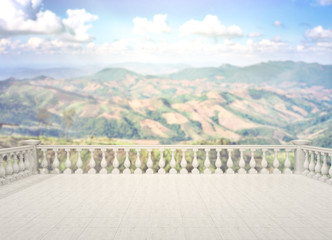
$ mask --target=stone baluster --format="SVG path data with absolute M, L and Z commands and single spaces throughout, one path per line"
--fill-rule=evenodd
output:
M 251 159 L 249 163 L 250 168 L 249 173 L 250 174 L 257 174 L 257 170 L 255 169 L 256 165 L 256 160 L 255 162 L 254 154 L 256 150 L 257 149 L 250 149 L 251 153 Z
M 129 169 L 130 167 L 129 152 L 130 149 L 124 149 L 126 157 L 125 158 L 124 164 L 125 170 L 124 168 L 123 174 L 131 174 L 131 170 Z
M 332 153 L 329 153 L 331 164 L 329 171 L 329 174 L 331 178 L 328 180 L 326 181 L 330 184 L 332 184 Z
M 269 172 L 267 168 L 268 164 L 266 158 L 266 151 L 267 151 L 266 149 L 262 149 L 262 159 L 261 163 L 262 169 L 260 170 L 260 174 L 269 174 Z
M 274 149 L 274 153 L 275 159 L 274 157 L 273 165 L 274 169 L 273 170 L 273 174 L 281 174 L 281 170 L 280 172 L 279 167 L 280 164 L 278 158 L 278 153 L 279 149 Z
M 41 164 L 42 168 L 40 172 L 42 174 L 48 174 L 48 162 L 46 157 L 47 149 L 42 149 L 43 155 L 43 159 Z
M 191 172 L 193 174 L 199 174 L 199 172 L 198 168 L 199 164 L 197 159 L 197 155 L 198 149 L 196 148 L 193 149 L 194 155 L 194 156 L 192 164 L 193 168 Z
M 21 177 L 18 174 L 20 169 L 18 163 L 18 153 L 16 152 L 14 153 L 13 154 L 13 178 L 18 179 Z
M 5 156 L 7 156 L 7 165 L 5 169 L 6 173 L 6 175 L 5 180 L 6 178 L 7 182 L 13 181 L 14 180 L 12 175 L 13 173 L 13 169 L 11 159 L 11 154 L 9 153 Z
M 311 159 L 310 158 L 309 169 L 310 171 L 307 176 L 309 177 L 313 177 L 315 174 L 314 170 L 315 170 L 314 154 L 314 152 L 312 151 L 310 151 Z
M 171 168 L 169 172 L 171 174 L 177 174 L 177 170 L 174 168 L 176 167 L 175 154 L 176 149 L 171 149 L 172 156 L 171 159 L 170 164 Z
M 153 167 L 153 163 L 151 155 L 152 153 L 152 149 L 148 149 L 148 156 L 147 165 L 148 169 L 146 170 L 146 174 L 153 174 L 154 172 L 152 168 Z
M 30 167 L 30 161 L 29 150 L 25 150 L 24 153 L 24 159 L 25 171 L 24 171 L 26 176 L 29 176 L 31 174 Z
M 290 150 L 289 149 L 285 149 L 286 154 L 286 158 L 284 164 L 285 168 L 284 170 L 284 174 L 292 174 L 292 172 L 290 168 L 291 164 L 289 158 L 289 154 Z
M 92 149 L 89 149 L 91 156 L 91 158 L 89 164 L 90 168 L 88 172 L 88 174 L 96 174 L 96 168 L 95 170 L 96 163 L 94 159 L 94 149 L 90 148 Z
M 305 154 L 304 168 L 303 175 L 308 175 L 309 173 L 309 157 L 308 150 L 304 150 Z
M 321 176 L 320 171 L 321 173 L 322 164 L 321 166 L 320 152 L 318 152 L 316 151 L 315 153 L 317 157 L 317 159 L 315 167 L 315 172 L 316 174 L 312 177 L 315 179 L 319 179 Z
M 180 174 L 187 174 L 188 172 L 187 168 L 186 170 L 187 162 L 185 156 L 186 149 L 182 149 L 182 159 L 180 164 L 182 168 L 180 171 Z
M 239 149 L 240 153 L 240 157 L 239 164 L 240 169 L 238 171 L 239 174 L 245 174 L 247 173 L 245 169 L 243 168 L 245 167 L 244 154 L 245 149 Z
M 163 158 L 163 155 L 164 149 L 160 149 L 160 156 L 159 165 L 160 169 L 158 170 L 158 174 L 164 174 L 166 173 L 164 168 L 165 166 L 165 162 Z
M 76 168 L 75 174 L 83 174 L 83 168 L 82 170 L 83 164 L 83 162 L 81 158 L 81 154 L 82 150 L 81 148 L 77 148 L 76 150 L 78 154 L 78 159 L 76 163 L 77 170 Z
M 66 169 L 64 170 L 64 174 L 72 174 L 71 166 L 70 155 L 70 149 L 66 148 L 68 149 L 65 149 L 66 153 L 66 158 L 65 165 Z
M 138 148 L 136 149 L 137 155 L 135 164 L 136 170 L 135 168 L 134 174 L 142 174 L 141 164 L 142 165 L 140 158 L 140 149 Z
M 231 149 L 227 149 L 228 153 L 227 167 L 228 167 L 226 171 L 227 174 L 234 174 L 234 170 L 232 169 L 233 165 L 232 155 L 231 157 L 231 155 L 233 150 Z
M 209 148 L 205 148 L 206 157 L 205 158 L 204 165 L 205 169 L 204 170 L 204 174 L 211 174 L 210 165 L 211 165 L 209 157 L 209 153 L 210 149 Z
M 23 159 L 23 155 L 24 151 L 23 151 L 19 153 L 19 174 L 20 178 L 23 178 L 25 175 L 25 171 L 24 173 L 25 167 L 24 161 Z
M 319 179 L 319 180 L 324 182 L 328 180 L 328 173 L 329 169 L 328 171 L 327 158 L 327 153 L 323 153 L 323 164 L 321 169 L 321 173 L 322 175 Z
M 99 173 L 102 174 L 107 174 L 107 168 L 106 170 L 107 165 L 106 156 L 105 158 L 106 150 L 107 149 L 103 148 L 101 149 L 102 153 L 101 168 L 102 168 Z
M 223 172 L 221 168 L 222 164 L 220 157 L 220 155 L 221 149 L 219 148 L 216 149 L 217 154 L 217 158 L 215 164 L 216 167 L 215 174 L 223 174 Z
M 119 168 L 118 168 L 119 166 L 119 162 L 117 158 L 117 153 L 118 149 L 116 148 L 113 149 L 114 153 L 114 158 L 113 165 L 114 169 L 112 170 L 112 174 L 119 174 L 120 172 Z
M 0 185 L 2 185 L 6 183 L 5 176 L 6 173 L 3 162 L 4 158 L 3 160 L 3 156 L 4 155 L 0 154 Z
M 60 172 L 60 168 L 59 170 L 60 163 L 58 157 L 58 149 L 56 148 L 53 149 L 55 155 L 53 163 L 53 169 L 52 173 L 57 174 L 61 173 Z

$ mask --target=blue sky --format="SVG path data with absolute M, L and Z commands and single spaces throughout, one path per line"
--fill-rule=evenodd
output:
M 238 0 L 226 1 L 222 0 L 190 1 L 161 1 L 141 0 L 133 1 L 125 0 L 117 1 L 95 0 L 0 0 L 0 63 L 4 66 L 36 66 L 40 67 L 99 64 L 108 64 L 120 62 L 181 63 L 204 66 L 228 63 L 238 65 L 247 65 L 270 60 L 289 60 L 332 64 L 332 0 L 274 0 L 266 1 Z

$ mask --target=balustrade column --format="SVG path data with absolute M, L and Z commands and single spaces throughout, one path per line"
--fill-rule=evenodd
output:
M 151 157 L 152 149 L 148 149 L 148 158 L 147 165 L 148 169 L 146 170 L 146 174 L 153 174 L 154 172 L 152 168 L 153 166 L 153 162 Z
M 240 169 L 238 171 L 239 174 L 245 174 L 247 173 L 245 169 L 243 168 L 245 167 L 244 154 L 245 149 L 239 149 L 240 153 L 240 157 L 239 164 Z
M 323 165 L 321 169 L 322 176 L 319 179 L 319 180 L 324 182 L 328 180 L 328 176 L 327 176 L 329 169 L 328 171 L 327 158 L 327 153 L 323 153 Z
M 315 174 L 314 170 L 315 170 L 314 154 L 314 153 L 315 152 L 311 151 L 310 150 L 311 158 L 309 165 L 309 169 L 310 171 L 307 176 L 309 177 L 313 177 Z
M 134 174 L 142 174 L 141 164 L 142 166 L 140 159 L 140 149 L 136 149 L 137 155 L 135 164 L 136 168 L 134 172 Z
M 90 153 L 91 153 L 91 157 L 90 162 L 89 164 L 90 168 L 88 172 L 88 174 L 96 174 L 96 168 L 95 170 L 96 163 L 94 159 L 94 149 L 89 149 Z
M 321 173 L 322 164 L 321 166 L 320 152 L 315 152 L 317 157 L 317 159 L 315 167 L 315 172 L 316 174 L 312 177 L 315 179 L 319 179 L 321 176 L 320 171 Z
M 302 174 L 305 170 L 304 168 L 305 154 L 303 148 L 303 146 L 308 145 L 312 142 L 311 141 L 298 139 L 300 140 L 295 140 L 291 141 L 295 146 L 296 144 L 296 148 L 294 152 L 294 173 L 298 174 Z
M 330 184 L 332 184 L 332 153 L 329 153 L 331 164 L 329 171 L 329 174 L 331 178 L 328 180 L 326 181 Z
M 46 157 L 47 149 L 43 149 L 41 150 L 43 153 L 43 159 L 41 164 L 42 168 L 40 172 L 42 174 L 48 174 L 48 162 Z
M 220 157 L 221 149 L 219 148 L 216 149 L 217 154 L 217 158 L 215 164 L 216 168 L 215 170 L 215 174 L 223 174 L 223 172 L 221 168 L 222 164 Z
M 4 184 L 6 183 L 5 176 L 6 173 L 3 162 L 3 156 L 4 155 L 0 154 L 0 185 Z
M 171 174 L 177 174 L 177 170 L 175 169 L 176 165 L 175 156 L 175 150 L 177 149 L 171 149 L 171 151 L 172 155 L 170 163 L 171 168 L 169 172 Z
M 120 172 L 119 168 L 118 170 L 119 164 L 119 162 L 117 158 L 117 153 L 118 149 L 116 148 L 113 149 L 114 153 L 114 158 L 113 165 L 114 169 L 112 170 L 112 174 L 119 174 Z
M 78 159 L 76 163 L 77 170 L 76 168 L 75 174 L 83 174 L 83 168 L 82 170 L 83 164 L 81 157 L 82 148 L 81 150 L 81 148 L 77 148 L 76 150 L 78 154 Z
M 58 149 L 56 148 L 53 149 L 55 155 L 53 163 L 53 169 L 52 173 L 57 174 L 61 173 L 60 172 L 60 168 L 59 170 L 60 163 L 58 157 Z
M 289 158 L 289 151 L 290 151 L 289 149 L 285 149 L 286 155 L 285 163 L 284 164 L 285 168 L 284 170 L 284 174 L 292 174 L 292 172 L 290 168 L 291 164 Z
M 30 161 L 29 150 L 25 150 L 24 153 L 24 159 L 25 171 L 24 171 L 26 176 L 29 176 L 31 174 L 30 167 Z
M 158 170 L 158 174 L 164 174 L 166 173 L 164 168 L 165 166 L 165 162 L 163 158 L 163 155 L 164 149 L 160 149 L 160 156 L 159 165 L 160 169 Z
M 305 157 L 304 166 L 303 166 L 304 168 L 303 175 L 308 175 L 309 173 L 309 154 L 308 150 L 304 150 L 305 152 Z
M 249 171 L 249 174 L 257 174 L 257 170 L 255 169 L 256 165 L 256 160 L 255 162 L 254 154 L 256 150 L 257 149 L 251 149 L 251 159 L 249 163 L 250 168 L 251 167 Z
M 65 149 L 66 153 L 66 158 L 65 165 L 66 169 L 64 170 L 64 174 L 72 174 L 71 166 L 70 155 L 70 149 Z
M 17 179 L 21 176 L 18 175 L 20 169 L 18 163 L 18 156 L 17 158 L 18 153 L 16 152 L 14 153 L 13 154 L 13 176 L 16 180 Z
M 101 168 L 102 168 L 99 173 L 102 174 L 107 174 L 107 168 L 106 170 L 107 165 L 106 156 L 105 158 L 106 149 L 104 148 L 101 149 L 102 153 Z
M 269 172 L 267 168 L 268 164 L 266 158 L 266 151 L 267 151 L 266 149 L 262 149 L 262 159 L 261 163 L 262 169 L 260 170 L 260 174 L 269 174 Z
M 198 149 L 194 148 L 193 150 L 194 154 L 194 156 L 192 164 L 193 168 L 191 172 L 193 174 L 199 174 L 199 172 L 198 168 L 199 164 L 197 159 L 197 155 Z
M 19 165 L 19 177 L 22 178 L 25 176 L 25 172 L 24 171 L 25 169 L 25 165 L 23 159 L 23 151 L 19 153 L 19 160 L 20 158 Z
M 180 171 L 180 174 L 187 174 L 188 172 L 187 168 L 186 170 L 187 162 L 185 158 L 185 155 L 186 149 L 182 149 L 182 159 L 180 164 L 182 168 Z
M 209 148 L 205 148 L 206 157 L 204 163 L 205 168 L 204 170 L 204 174 L 211 174 L 210 165 L 211 165 L 209 157 L 209 153 L 210 149 Z
M 12 177 L 13 171 L 13 169 L 11 159 L 11 154 L 9 153 L 5 156 L 7 156 L 7 165 L 5 169 L 6 173 L 5 180 L 6 178 L 7 182 L 13 181 L 13 175 Z
M 37 174 L 38 172 L 39 165 L 38 160 L 37 149 L 36 147 L 42 142 L 39 140 L 25 140 L 21 142 L 25 145 L 33 146 L 32 147 L 31 151 L 30 149 L 29 159 L 30 167 L 29 165 L 30 174 Z
M 273 168 L 274 166 L 273 173 L 274 174 L 281 174 L 281 171 L 279 169 L 279 164 L 280 166 L 278 158 L 278 153 L 279 149 L 274 149 L 274 153 L 275 157 L 273 163 Z
M 124 163 L 125 170 L 124 168 L 123 174 L 131 174 L 131 172 L 129 168 L 130 168 L 129 152 L 130 149 L 124 149 L 125 151 L 125 155 L 126 155 Z
M 232 169 L 233 165 L 233 161 L 231 156 L 232 150 L 233 149 L 228 149 L 227 152 L 228 150 L 228 154 L 227 167 L 228 167 L 226 171 L 227 174 L 234 174 L 234 170 Z

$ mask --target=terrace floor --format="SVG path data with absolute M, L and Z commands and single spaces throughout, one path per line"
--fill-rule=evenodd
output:
M 0 239 L 28 240 L 47 239 L 127 239 L 206 239 L 210 240 L 215 239 L 278 239 L 323 240 L 332 239 L 332 186 L 300 175 L 98 175 L 36 175 L 0 187 Z

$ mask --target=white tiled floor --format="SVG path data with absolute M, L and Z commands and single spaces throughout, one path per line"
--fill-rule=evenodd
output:
M 178 175 L 38 175 L 37 175 L 0 187 L 0 238 L 5 240 L 72 239 L 168 239 L 206 239 L 210 240 L 217 239 L 223 240 L 230 239 L 274 239 L 325 240 L 332 239 L 332 186 L 299 175 Z

